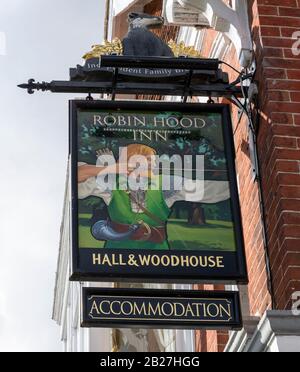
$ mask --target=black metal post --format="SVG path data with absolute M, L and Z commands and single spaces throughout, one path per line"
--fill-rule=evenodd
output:
M 27 89 L 28 93 L 32 94 L 35 90 L 48 91 L 55 93 L 94 93 L 96 94 L 107 93 L 124 94 L 138 94 L 180 96 L 181 97 L 187 86 L 183 83 L 173 83 L 169 82 L 165 83 L 141 82 L 119 82 L 114 86 L 114 82 L 93 82 L 71 81 L 53 81 L 49 83 L 46 82 L 40 83 L 30 79 L 28 83 L 19 85 L 20 88 Z M 216 83 L 218 84 L 196 84 L 189 87 L 188 95 L 195 96 L 228 97 L 236 96 L 237 97 L 243 97 L 241 87 L 229 87 L 228 84 Z

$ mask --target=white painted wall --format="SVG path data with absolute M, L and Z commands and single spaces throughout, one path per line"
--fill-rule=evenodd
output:
M 129 4 L 133 2 L 133 0 L 112 0 L 113 2 L 113 8 L 115 13 L 113 14 L 117 14 L 127 7 Z
M 300 352 L 300 336 L 277 336 L 272 343 L 268 351 L 271 352 L 286 352 L 284 353 L 291 352 Z

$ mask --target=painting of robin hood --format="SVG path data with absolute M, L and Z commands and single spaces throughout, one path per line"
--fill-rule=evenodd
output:
M 79 248 L 114 250 L 191 251 L 236 252 L 236 247 L 228 168 L 222 126 L 222 115 L 218 113 L 157 112 L 116 110 L 106 110 L 83 110 L 78 112 L 77 137 L 78 229 Z

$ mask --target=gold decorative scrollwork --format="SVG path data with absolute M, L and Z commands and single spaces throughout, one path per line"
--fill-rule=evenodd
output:
M 175 57 L 182 57 L 201 58 L 201 53 L 191 46 L 186 46 L 184 42 L 180 42 L 178 45 L 175 41 L 171 40 L 168 44 L 170 48 L 171 48 L 173 52 Z
M 116 38 L 111 42 L 106 40 L 103 44 L 99 44 L 92 46 L 92 50 L 84 55 L 83 58 L 86 60 L 94 58 L 98 58 L 103 55 L 123 55 L 123 47 L 121 39 Z M 170 40 L 168 44 L 170 48 L 171 48 L 173 52 L 175 57 L 182 57 L 201 58 L 201 53 L 192 46 L 186 46 L 184 42 L 180 42 L 178 45 L 174 40 Z
M 98 58 L 103 55 L 113 55 L 111 54 L 118 55 L 122 55 L 123 53 L 123 48 L 121 40 L 117 38 L 116 38 L 111 42 L 107 41 L 107 40 L 102 44 L 92 46 L 92 50 L 84 55 L 83 58 L 86 60 L 94 58 Z

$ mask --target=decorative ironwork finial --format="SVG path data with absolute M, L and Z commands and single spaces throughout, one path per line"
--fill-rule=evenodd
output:
M 27 89 L 28 94 L 34 94 L 35 90 L 42 90 L 43 92 L 46 91 L 50 90 L 50 83 L 43 82 L 41 83 L 37 83 L 36 84 L 35 79 L 30 79 L 29 78 L 28 83 L 18 85 L 18 87 L 23 89 Z

